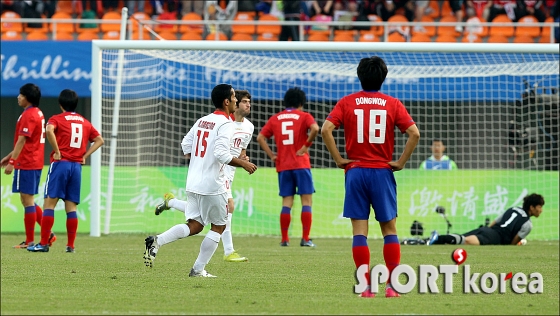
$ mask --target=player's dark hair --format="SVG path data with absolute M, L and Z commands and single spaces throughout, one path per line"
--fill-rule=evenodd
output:
M 544 206 L 545 202 L 543 196 L 539 194 L 534 193 L 529 195 L 528 195 L 523 198 L 523 207 L 522 205 L 523 210 L 527 213 L 529 212 L 531 206 L 536 206 L 541 205 L 539 206 Z
M 79 98 L 76 92 L 72 90 L 68 89 L 65 89 L 61 91 L 61 92 L 58 99 L 59 104 L 65 111 L 70 112 L 75 112 L 76 106 L 77 108 Z
M 38 107 L 40 102 L 41 94 L 40 88 L 36 85 L 31 83 L 27 83 L 20 88 L 19 93 L 20 94 L 26 97 L 27 101 L 31 103 L 34 106 Z
M 381 87 L 387 75 L 388 71 L 387 67 L 383 59 L 377 56 L 371 56 L 373 57 L 365 58 L 361 59 L 357 69 L 357 74 L 361 84 L 363 90 L 369 91 L 374 90 L 380 90 Z
M 305 92 L 298 87 L 294 87 L 287 90 L 284 96 L 284 107 L 287 108 L 297 108 L 301 106 L 305 105 L 306 100 L 306 96 Z
M 226 100 L 230 100 L 232 95 L 231 91 L 232 87 L 231 85 L 227 84 L 217 84 L 213 89 L 211 93 L 211 98 L 214 105 L 216 109 L 220 109 L 223 108 L 223 101 Z
M 251 94 L 246 90 L 237 90 L 236 89 L 235 94 L 237 101 L 237 106 L 239 106 L 239 102 L 244 98 L 247 97 L 245 98 L 251 99 Z

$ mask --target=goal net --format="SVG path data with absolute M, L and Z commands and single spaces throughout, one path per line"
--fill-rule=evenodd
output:
M 399 98 L 405 105 L 421 131 L 421 140 L 405 170 L 396 173 L 398 188 L 398 222 L 399 236 L 408 238 L 413 221 L 422 223 L 425 238 L 432 229 L 445 233 L 449 226 L 435 207 L 442 206 L 451 225 L 450 232 L 463 233 L 492 221 L 509 206 L 521 205 L 524 195 L 536 192 L 545 196 L 546 205 L 540 218 L 534 221 L 533 239 L 558 239 L 558 117 L 559 55 L 556 45 L 459 44 L 417 43 L 296 43 L 164 41 L 93 41 L 92 119 L 99 122 L 106 141 L 100 156 L 92 165 L 92 190 L 97 186 L 100 198 L 99 207 L 100 221 L 92 226 L 92 233 L 161 232 L 185 220 L 182 212 L 169 210 L 156 217 L 153 210 L 167 191 L 184 200 L 188 162 L 183 158 L 180 142 L 194 122 L 214 109 L 210 99 L 211 90 L 218 83 L 229 83 L 236 89 L 248 90 L 252 96 L 252 107 L 249 119 L 255 125 L 255 134 L 247 152 L 259 169 L 252 176 L 238 170 L 233 186 L 233 194 L 236 206 L 232 232 L 236 235 L 280 235 L 279 218 L 281 205 L 275 167 L 258 145 L 256 137 L 269 117 L 283 109 L 282 100 L 286 89 L 297 86 L 305 91 L 307 99 L 304 109 L 312 114 L 320 127 L 340 97 L 362 89 L 355 72 L 361 58 L 377 55 L 385 60 L 390 71 L 381 91 Z M 312 237 L 351 237 L 350 221 L 342 217 L 344 193 L 344 172 L 336 167 L 319 135 L 310 151 L 314 181 Z M 456 163 L 458 170 L 418 170 L 421 163 L 432 155 L 431 146 L 434 139 L 443 141 L 446 155 Z M 300 202 L 296 196 L 289 236 L 295 240 L 301 239 Z M 394 160 L 403 150 L 407 137 L 397 132 Z M 340 150 L 345 150 L 342 131 L 335 131 L 335 137 Z M 382 237 L 372 216 L 371 238 Z M 119 49 L 123 61 L 119 64 Z M 268 140 L 274 151 L 273 140 Z

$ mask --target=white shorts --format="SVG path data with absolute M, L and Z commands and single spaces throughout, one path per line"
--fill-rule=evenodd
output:
M 227 208 L 228 205 L 227 200 L 228 193 L 224 193 L 219 195 L 202 195 L 190 192 L 187 192 L 187 208 L 185 212 L 185 218 L 188 222 L 189 218 L 195 220 L 205 226 L 209 224 L 220 225 L 226 225 L 228 213 Z
M 227 198 L 229 199 L 233 199 L 232 190 L 232 185 L 233 181 L 226 180 L 225 186 L 227 191 Z

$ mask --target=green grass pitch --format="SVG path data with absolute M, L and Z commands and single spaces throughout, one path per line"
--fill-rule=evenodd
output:
M 118 234 L 94 238 L 79 234 L 76 243 L 76 254 L 64 253 L 66 237 L 61 233 L 49 253 L 32 253 L 11 247 L 25 239 L 23 235 L 2 234 L 1 239 L 1 314 L 10 314 L 256 314 L 496 314 L 559 314 L 559 242 L 529 241 L 526 246 L 462 246 L 468 253 L 466 264 L 471 264 L 471 272 L 492 272 L 498 275 L 502 272 L 541 272 L 544 280 L 544 294 L 514 294 L 508 286 L 506 294 L 463 294 L 462 270 L 454 278 L 454 294 L 419 294 L 417 290 L 398 298 L 386 299 L 383 294 L 371 299 L 358 298 L 353 292 L 355 269 L 351 254 L 351 239 L 315 239 L 316 249 L 299 247 L 299 239 L 293 238 L 290 247 L 279 247 L 279 238 L 265 237 L 234 237 L 234 244 L 239 253 L 250 258 L 249 262 L 231 263 L 223 261 L 223 249 L 221 244 L 207 267 L 209 272 L 219 277 L 214 279 L 189 278 L 188 274 L 199 251 L 201 237 L 196 236 L 177 241 L 161 248 L 152 269 L 143 266 L 144 235 L 135 234 L 125 235 Z M 452 264 L 451 253 L 457 246 L 402 246 L 402 262 L 415 268 L 420 264 Z M 369 240 L 372 265 L 382 263 L 382 240 Z M 441 275 L 438 280 L 439 288 L 443 292 Z

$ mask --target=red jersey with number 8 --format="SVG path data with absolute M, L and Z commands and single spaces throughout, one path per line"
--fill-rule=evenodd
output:
M 288 170 L 307 169 L 311 168 L 309 155 L 307 154 L 300 156 L 296 154 L 299 149 L 306 144 L 308 136 L 308 131 L 311 125 L 317 123 L 311 114 L 295 109 L 287 109 L 272 116 L 261 130 L 261 132 L 267 139 L 274 136 L 277 151 L 276 168 L 277 172 Z
M 74 112 L 66 112 L 52 116 L 47 123 L 47 126 L 51 125 L 55 127 L 56 140 L 62 157 L 61 160 L 82 163 L 83 161 L 83 157 L 87 150 L 87 145 L 100 135 L 98 131 L 94 128 L 90 122 L 81 115 Z M 54 151 L 50 154 L 51 162 L 55 161 L 53 160 Z
M 415 123 L 402 103 L 397 99 L 379 92 L 369 91 L 361 91 L 343 97 L 336 105 L 327 118 L 331 122 L 337 127 L 344 126 L 347 158 L 356 161 L 347 166 L 346 170 L 354 167 L 375 168 L 392 168 L 388 164 L 392 159 L 394 149 L 395 137 L 394 131 L 396 126 L 403 133 Z
M 17 142 L 19 136 L 26 136 L 26 141 L 17 159 L 14 164 L 14 169 L 27 170 L 42 170 L 44 165 L 44 154 L 45 132 L 45 119 L 43 113 L 38 107 L 31 106 L 24 110 L 24 111 L 16 123 L 16 131 L 14 139 L 14 147 Z

